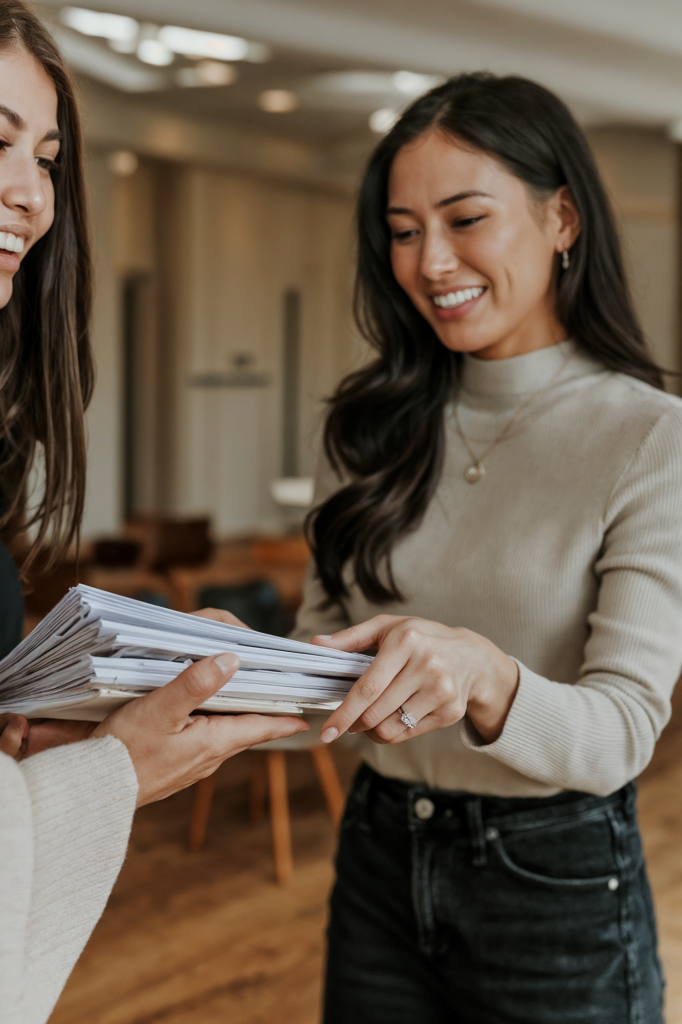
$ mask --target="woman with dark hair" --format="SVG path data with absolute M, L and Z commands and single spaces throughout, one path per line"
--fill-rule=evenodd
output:
M 652 907 L 635 815 L 635 784 L 670 713 L 670 696 L 682 664 L 682 404 L 664 391 L 631 305 L 613 217 L 587 142 L 565 106 L 543 87 L 520 78 L 475 74 L 456 77 L 415 102 L 375 150 L 360 190 L 356 317 L 377 358 L 342 381 L 331 403 L 310 533 L 315 558 L 296 632 L 341 650 L 378 649 L 376 660 L 321 730 L 324 741 L 353 732 L 364 760 L 349 800 L 341 838 L 330 920 L 325 1022 L 519 1024 L 596 1021 L 607 1024 L 661 1021 L 662 988 Z
M 164 688 L 123 707 L 100 724 L 47 722 L 31 725 L 22 716 L 8 716 L 0 735 L 0 1017 L 4 1024 L 41 1024 L 48 1018 L 71 969 L 103 909 L 123 861 L 135 807 L 162 798 L 211 774 L 224 759 L 256 743 L 301 732 L 308 727 L 295 719 L 259 716 L 192 716 L 192 712 L 226 683 L 239 665 L 235 655 L 226 654 L 197 663 Z M 91 272 L 85 219 L 81 135 L 72 85 L 59 54 L 37 18 L 16 0 L 0 0 L 0 488 L 5 504 L 0 524 L 6 538 L 35 527 L 26 566 L 48 542 L 53 560 L 78 536 L 85 486 L 84 410 L 92 389 L 93 375 L 88 336 Z M 19 576 L 6 548 L 0 541 L 0 657 L 21 640 L 23 609 Z M 43 493 L 34 510 L 28 514 L 29 479 L 39 446 L 43 459 Z M 209 617 L 230 617 L 206 610 Z

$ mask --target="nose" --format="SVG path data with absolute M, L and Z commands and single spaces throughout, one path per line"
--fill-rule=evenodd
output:
M 32 155 L 24 157 L 17 154 L 17 159 L 5 163 L 8 173 L 7 179 L 0 184 L 0 198 L 4 207 L 26 216 L 33 217 L 41 213 L 45 208 L 47 202 L 44 176 Z
M 453 247 L 452 239 L 438 225 L 425 231 L 421 257 L 421 272 L 427 280 L 437 281 L 444 275 L 458 269 L 460 261 Z

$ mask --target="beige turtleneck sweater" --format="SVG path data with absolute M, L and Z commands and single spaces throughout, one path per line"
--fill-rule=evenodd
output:
M 467 721 L 397 745 L 377 745 L 362 736 L 359 745 L 363 758 L 383 775 L 443 788 L 503 796 L 545 796 L 567 789 L 608 795 L 644 769 L 670 713 L 670 695 L 682 667 L 682 401 L 624 375 L 609 372 L 566 343 L 506 360 L 487 361 L 465 355 L 459 409 L 462 427 L 475 453 L 482 453 L 530 394 L 543 388 L 485 460 L 486 477 L 472 485 L 462 475 L 471 460 L 458 433 L 452 409 L 446 411 L 447 454 L 440 484 L 421 525 L 393 548 L 393 570 L 406 601 L 376 607 L 352 584 L 349 599 L 323 612 L 317 608 L 324 595 L 310 568 L 294 636 L 302 639 L 327 634 L 382 612 L 413 615 L 471 629 L 491 640 L 520 664 L 520 686 L 500 739 L 484 745 Z M 316 502 L 326 498 L 340 483 L 324 463 L 318 473 Z M 547 386 L 567 358 L 559 379 Z

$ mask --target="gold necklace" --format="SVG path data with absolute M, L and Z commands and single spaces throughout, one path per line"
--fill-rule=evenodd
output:
M 574 354 L 570 353 L 548 383 L 530 396 L 515 412 L 502 431 L 478 458 L 473 451 L 460 423 L 459 414 L 459 402 L 454 411 L 456 425 L 461 438 L 472 461 L 470 465 L 464 470 L 463 477 L 468 483 L 475 484 L 484 477 L 486 472 L 483 462 L 492 451 L 507 435 L 522 412 L 526 410 L 537 397 L 551 387 L 559 379 Z

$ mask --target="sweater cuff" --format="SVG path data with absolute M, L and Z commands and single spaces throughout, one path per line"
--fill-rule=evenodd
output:
M 468 718 L 463 719 L 460 735 L 462 743 L 467 749 L 492 757 L 526 776 L 556 786 L 553 757 L 538 756 L 538 747 L 543 744 L 541 738 L 552 734 L 552 726 L 560 723 L 548 722 L 547 691 L 549 681 L 528 669 L 524 664 L 513 658 L 519 669 L 519 683 L 517 692 L 501 733 L 497 740 L 486 744 Z

